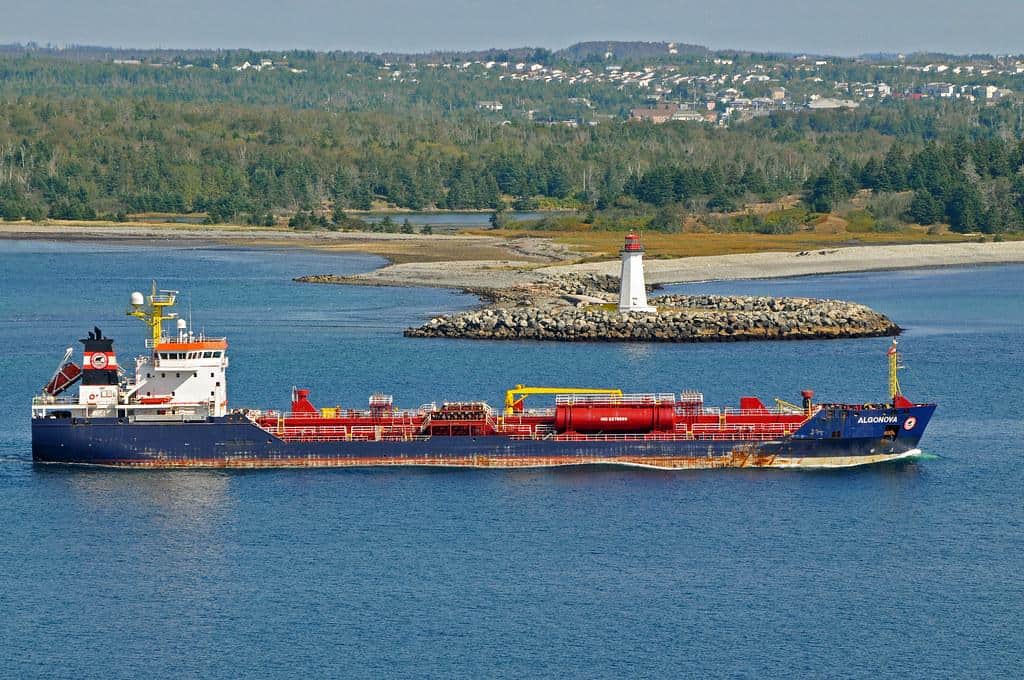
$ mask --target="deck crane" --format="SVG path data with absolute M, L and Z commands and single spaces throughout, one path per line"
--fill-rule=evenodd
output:
M 622 390 L 615 388 L 576 388 L 554 387 L 533 387 L 520 384 L 507 391 L 505 398 L 505 414 L 509 415 L 523 411 L 525 399 L 529 396 L 537 395 L 586 394 L 599 394 L 617 397 L 623 397 Z

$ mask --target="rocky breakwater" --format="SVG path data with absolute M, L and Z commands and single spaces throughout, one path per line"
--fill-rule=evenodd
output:
M 407 329 L 405 336 L 507 340 L 707 342 L 785 339 L 789 340 L 870 337 L 897 335 L 901 329 L 887 317 L 863 305 L 839 300 L 707 295 L 672 295 L 651 300 L 659 310 L 655 313 L 619 313 L 612 303 L 581 302 L 574 304 L 545 304 L 502 307 L 496 306 L 434 318 L 420 327 Z

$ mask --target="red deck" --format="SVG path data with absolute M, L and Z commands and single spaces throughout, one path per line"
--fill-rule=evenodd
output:
M 621 398 L 595 397 L 560 400 L 554 408 L 501 415 L 484 402 L 465 402 L 423 406 L 416 410 L 402 410 L 391 407 L 389 398 L 364 410 L 333 408 L 318 410 L 308 400 L 306 390 L 299 390 L 289 413 L 265 412 L 255 418 L 260 427 L 286 441 L 405 441 L 424 437 L 503 436 L 519 439 L 552 439 L 561 441 L 635 439 L 658 441 L 669 440 L 773 440 L 793 433 L 808 419 L 809 412 L 766 408 L 758 399 L 744 398 L 739 409 L 706 408 L 700 403 L 665 399 L 666 395 L 627 395 Z

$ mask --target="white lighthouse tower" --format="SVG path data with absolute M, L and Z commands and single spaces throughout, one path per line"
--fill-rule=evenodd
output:
M 644 250 L 641 244 L 639 235 L 634 231 L 630 231 L 625 238 L 625 245 L 621 252 L 622 258 L 619 306 L 619 311 L 623 313 L 632 312 L 655 312 L 656 308 L 647 304 L 647 300 L 642 258 Z

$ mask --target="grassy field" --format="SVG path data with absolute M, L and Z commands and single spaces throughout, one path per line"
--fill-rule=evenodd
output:
M 823 225 L 811 231 L 802 231 L 791 234 L 723 233 L 690 233 L 668 234 L 656 232 L 643 233 L 643 241 L 648 258 L 671 258 L 778 251 L 795 252 L 847 246 L 922 243 L 955 243 L 978 239 L 954 233 L 929 234 L 925 229 L 914 229 L 893 233 L 853 233 Z M 617 257 L 623 243 L 624 233 L 611 231 L 525 232 L 566 244 L 595 259 Z M 523 231 L 506 230 L 481 232 L 493 235 L 522 236 Z
M 78 239 L 108 241 L 172 242 L 177 240 L 206 242 L 245 247 L 301 247 L 336 252 L 355 252 L 379 255 L 393 263 L 483 260 L 515 260 L 527 263 L 548 263 L 554 258 L 534 257 L 510 248 L 498 234 L 484 230 L 480 235 L 465 234 L 444 236 L 420 234 L 407 235 L 364 232 L 329 232 L 322 230 L 300 231 L 286 227 L 266 227 L 239 225 L 128 221 L 123 222 L 93 221 L 48 220 L 44 222 L 0 222 L 0 238 Z M 520 237 L 537 235 L 518 231 L 514 236 Z
M 455 236 L 440 237 L 422 234 L 400 236 L 358 232 L 297 231 L 286 227 L 265 227 L 142 222 L 64 221 L 51 220 L 43 224 L 5 223 L 0 236 L 14 239 L 23 234 L 30 237 L 102 238 L 108 232 L 113 240 L 128 238 L 206 240 L 245 246 L 296 246 L 338 251 L 365 252 L 381 255 L 396 263 L 481 260 L 515 260 L 537 263 L 540 259 L 505 247 L 502 240 L 529 237 L 548 240 L 568 246 L 580 256 L 568 256 L 569 261 L 588 261 L 618 257 L 625 231 L 593 230 L 583 223 L 570 230 L 473 229 L 461 231 Z M 896 232 L 864 231 L 858 224 L 833 214 L 821 217 L 813 227 L 788 234 L 765 234 L 737 231 L 728 232 L 692 231 L 672 234 L 653 231 L 644 232 L 643 237 L 648 259 L 752 253 L 770 251 L 797 252 L 863 245 L 886 245 L 920 243 L 955 243 L 981 240 L 981 235 L 964 235 L 912 226 Z M 1006 240 L 1024 240 L 1024 234 L 1003 235 Z

